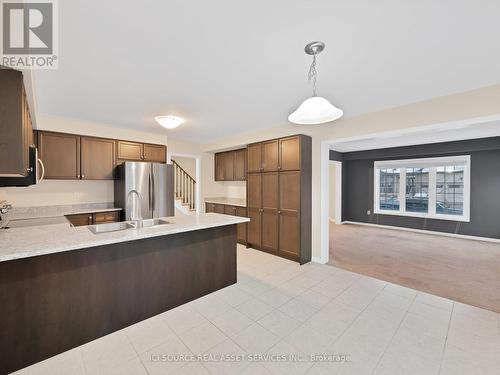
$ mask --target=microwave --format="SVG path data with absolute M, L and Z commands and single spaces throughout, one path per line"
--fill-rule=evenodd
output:
M 44 167 L 42 161 L 38 157 L 38 153 L 36 147 L 29 147 L 29 165 L 28 172 L 27 176 L 23 177 L 0 177 L 0 187 L 22 187 L 34 185 L 38 183 L 43 180 L 44 171 Z

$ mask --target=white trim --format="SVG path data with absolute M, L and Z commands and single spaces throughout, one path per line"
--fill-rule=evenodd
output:
M 459 156 L 411 159 L 404 159 L 381 161 L 374 161 L 374 208 L 373 210 L 374 214 L 415 217 L 466 222 L 470 222 L 470 155 L 463 155 Z M 464 164 L 464 180 L 463 203 L 463 215 L 449 215 L 436 213 L 436 188 L 435 190 L 437 166 L 455 165 L 456 164 Z M 428 213 L 407 212 L 405 208 L 406 206 L 406 168 L 414 166 L 424 167 L 429 169 L 429 204 L 428 202 L 429 209 Z M 399 202 L 399 210 L 384 210 L 379 208 L 380 204 L 379 200 L 380 196 L 380 168 L 387 168 L 400 169 L 399 194 L 398 198 Z
M 329 141 L 322 141 L 320 149 L 320 221 L 319 225 L 320 237 L 320 258 L 317 257 L 313 257 L 313 261 L 323 264 L 328 263 L 329 257 L 329 161 Z
M 387 225 L 376 224 L 351 221 L 345 221 L 341 224 L 346 224 L 359 225 L 380 228 L 394 230 L 413 232 L 418 233 L 425 234 L 442 236 L 456 238 L 473 240 L 478 241 L 496 243 L 500 243 L 500 239 L 485 237 L 466 235 L 428 230 L 410 228 L 393 226 Z
M 325 264 L 329 261 L 324 261 L 323 257 L 312 257 L 311 260 L 311 262 L 321 264 Z

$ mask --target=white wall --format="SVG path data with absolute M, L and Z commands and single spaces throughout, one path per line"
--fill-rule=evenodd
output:
M 193 157 L 187 157 L 173 156 L 172 155 L 171 160 L 175 160 L 178 165 L 188 174 L 194 179 L 196 179 L 196 159 Z

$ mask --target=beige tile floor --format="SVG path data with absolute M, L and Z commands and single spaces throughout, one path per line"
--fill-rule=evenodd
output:
M 18 374 L 151 374 L 241 374 L 245 375 L 286 374 L 422 375 L 433 374 L 449 375 L 464 374 L 500 374 L 500 329 L 499 314 L 326 265 L 309 264 L 304 266 L 254 250 L 238 247 L 238 283 L 182 306 L 19 371 Z M 313 361 L 310 355 L 346 355 L 348 361 Z M 273 354 L 278 361 L 256 361 L 256 354 Z M 182 361 L 175 358 L 189 358 L 195 354 L 205 354 L 205 361 Z M 244 359 L 241 361 L 214 361 L 221 356 Z

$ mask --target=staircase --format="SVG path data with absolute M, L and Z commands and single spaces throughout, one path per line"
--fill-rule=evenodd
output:
M 176 207 L 183 213 L 188 214 L 193 213 L 196 209 L 196 182 L 193 177 L 188 174 L 175 160 L 171 160 L 174 167 L 174 192 Z

